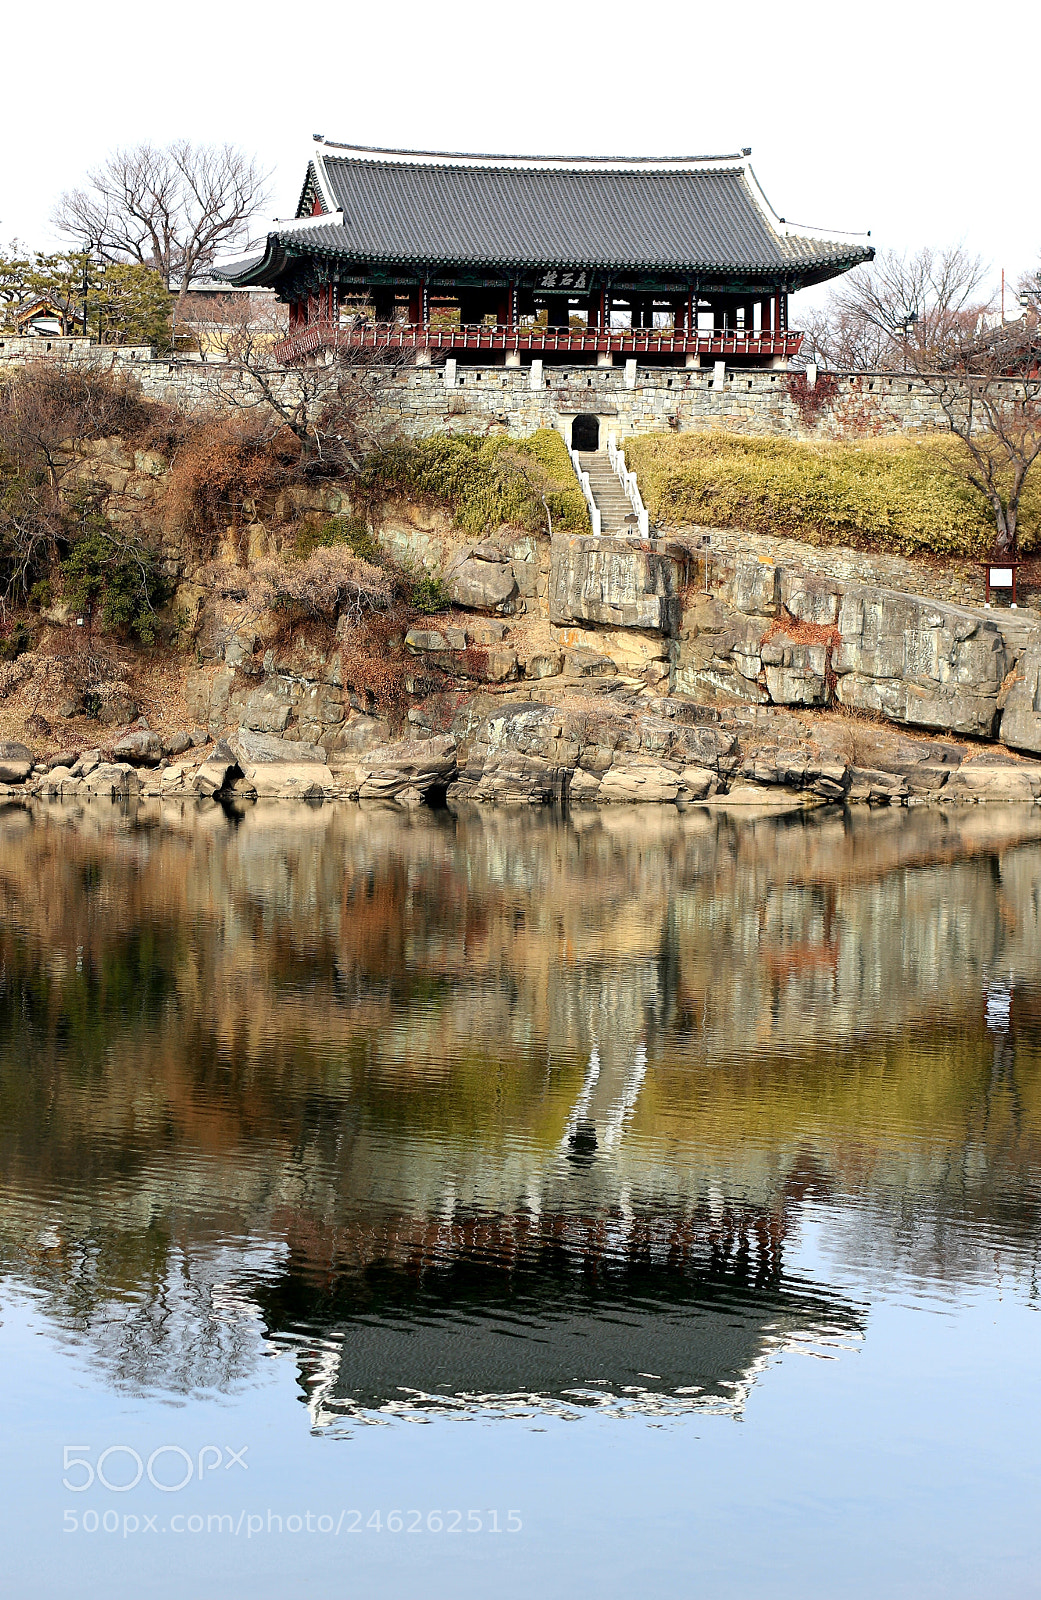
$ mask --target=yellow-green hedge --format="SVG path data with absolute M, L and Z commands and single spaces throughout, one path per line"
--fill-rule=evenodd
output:
M 500 435 L 492 438 L 442 434 L 397 443 L 368 461 L 363 477 L 374 494 L 397 493 L 447 503 L 460 527 L 475 534 L 509 525 L 533 532 L 547 531 L 543 495 L 549 505 L 555 529 L 577 533 L 590 531 L 587 507 L 569 461 L 563 437 L 553 429 L 541 429 L 524 440 L 513 440 Z
M 642 495 L 653 520 L 664 526 L 691 524 L 740 528 L 804 539 L 817 544 L 846 543 L 879 550 L 981 556 L 990 548 L 995 532 L 989 505 L 964 477 L 965 447 L 950 437 L 936 436 L 921 440 L 877 439 L 861 442 L 798 442 L 715 432 L 651 435 L 625 441 L 628 464 L 636 471 Z M 1041 467 L 1029 481 L 1020 508 L 1020 548 L 1031 549 L 1041 522 Z

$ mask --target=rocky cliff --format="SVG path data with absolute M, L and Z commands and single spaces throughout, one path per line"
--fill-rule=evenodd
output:
M 502 528 L 474 542 L 436 508 L 392 502 L 370 517 L 365 537 L 390 559 L 436 575 L 451 603 L 446 610 L 385 628 L 379 649 L 396 663 L 398 699 L 390 706 L 371 674 L 383 665 L 358 650 L 362 618 L 348 607 L 302 621 L 251 607 L 246 597 L 252 568 L 273 554 L 289 553 L 300 530 L 361 514 L 335 483 L 287 490 L 251 525 L 227 529 L 220 558 L 242 580 L 219 588 L 161 517 L 166 469 L 162 457 L 105 441 L 85 453 L 81 475 L 106 486 L 106 514 L 116 528 L 136 519 L 156 536 L 173 587 L 179 647 L 148 694 L 125 687 L 87 717 L 82 706 L 50 707 L 47 734 L 10 739 L 0 753 L 0 783 L 18 794 L 33 786 L 58 794 L 351 795 L 413 802 L 444 795 L 477 800 L 708 803 L 762 800 L 769 789 L 818 801 L 1038 796 L 1040 768 L 1023 755 L 1041 754 L 1041 622 L 1029 613 L 990 612 L 933 597 L 926 570 L 918 593 L 880 583 L 878 563 L 822 552 L 768 554 L 769 541 L 708 541 L 700 530 L 666 538 L 542 536 Z M 17 660 L 9 672 L 0 733 L 20 733 L 10 714 L 17 700 Z M 75 620 L 58 609 L 49 624 L 76 646 Z

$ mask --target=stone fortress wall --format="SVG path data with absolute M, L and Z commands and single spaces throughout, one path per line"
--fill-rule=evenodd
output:
M 641 367 L 632 361 L 618 367 L 546 366 L 538 360 L 523 368 L 465 366 L 450 359 L 439 365 L 406 367 L 386 386 L 388 414 L 407 432 L 462 431 L 504 431 L 519 437 L 546 426 L 558 428 L 570 443 L 574 416 L 589 413 L 600 421 L 600 448 L 606 448 L 607 436 L 720 427 L 762 436 L 789 437 L 850 433 L 899 434 L 945 427 L 939 402 L 919 376 L 865 372 L 834 374 L 835 390 L 821 405 L 813 426 L 808 427 L 791 392 L 791 374 L 783 370 L 731 368 L 722 363 L 700 368 Z M 250 397 L 248 379 L 236 381 L 223 362 L 158 358 L 146 347 L 97 347 L 77 338 L 19 338 L 0 335 L 0 367 L 22 365 L 33 358 L 104 362 L 135 373 L 146 396 L 187 408 L 217 404 L 217 386 Z

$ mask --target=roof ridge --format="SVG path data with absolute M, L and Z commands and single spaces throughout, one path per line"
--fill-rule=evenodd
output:
M 315 134 L 313 141 L 329 154 L 329 159 L 347 159 L 351 155 L 394 161 L 402 160 L 427 164 L 478 163 L 492 167 L 516 165 L 587 168 L 593 166 L 634 168 L 683 167 L 728 164 L 741 166 L 751 154 L 750 146 L 731 152 L 713 154 L 656 156 L 535 154 L 421 150 L 374 147 L 331 140 Z

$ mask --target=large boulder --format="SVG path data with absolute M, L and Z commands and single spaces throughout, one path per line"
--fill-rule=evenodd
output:
M 155 733 L 148 730 L 133 729 L 117 741 L 113 748 L 113 759 L 117 762 L 125 762 L 137 766 L 145 766 L 152 767 L 158 765 L 163 756 L 163 746 L 160 737 Z
M 57 766 L 51 768 L 39 781 L 37 791 L 40 795 L 54 797 L 68 796 L 78 791 L 79 780 L 74 776 L 70 766 Z
M 359 760 L 358 793 L 360 799 L 411 800 L 415 795 L 426 800 L 433 791 L 443 791 L 457 774 L 457 747 L 454 738 L 446 736 L 382 746 L 370 751 Z
M 196 792 L 204 796 L 211 796 L 226 791 L 238 770 L 236 757 L 226 741 L 222 739 L 217 742 L 196 774 L 194 784 Z
M 683 786 L 679 772 L 644 758 L 619 758 L 604 775 L 600 783 L 598 797 L 600 803 L 673 803 L 680 798 Z
M 33 756 L 29 749 L 23 744 L 16 742 L 0 742 L 0 783 L 9 784 L 23 783 L 31 774 L 33 766 Z
M 287 740 L 242 727 L 227 742 L 247 789 L 252 789 L 259 798 L 322 798 L 337 793 L 336 781 L 327 764 L 326 751 L 320 746 L 300 741 Z
M 127 724 L 138 715 L 138 709 L 129 690 L 123 685 L 116 684 L 106 686 L 91 693 L 92 710 L 102 725 Z
M 327 736 L 326 743 L 330 764 L 340 765 L 354 760 L 375 748 L 390 742 L 391 730 L 389 723 L 385 719 L 372 715 L 359 712 L 353 714 L 334 732 Z
M 325 766 L 327 753 L 321 746 L 300 740 L 290 740 L 253 730 L 243 725 L 227 742 L 243 771 L 249 766 L 287 764 Z
M 140 781 L 134 768 L 126 762 L 107 762 L 100 765 L 81 781 L 83 791 L 90 797 L 107 797 L 115 799 L 137 796 L 140 789 Z
M 1034 763 L 1005 761 L 1001 763 L 990 761 L 984 756 L 965 762 L 952 774 L 944 790 L 944 799 L 987 802 L 1030 802 L 1041 796 L 1041 767 Z
M 452 801 L 464 799 L 500 804 L 519 804 L 538 805 L 561 801 L 567 791 L 570 771 L 539 756 L 479 747 L 473 752 L 473 761 L 451 787 Z
M 508 603 L 517 592 L 516 577 L 512 563 L 495 545 L 485 541 L 468 547 L 452 558 L 444 572 L 444 580 L 453 602 L 466 609 L 493 612 Z

